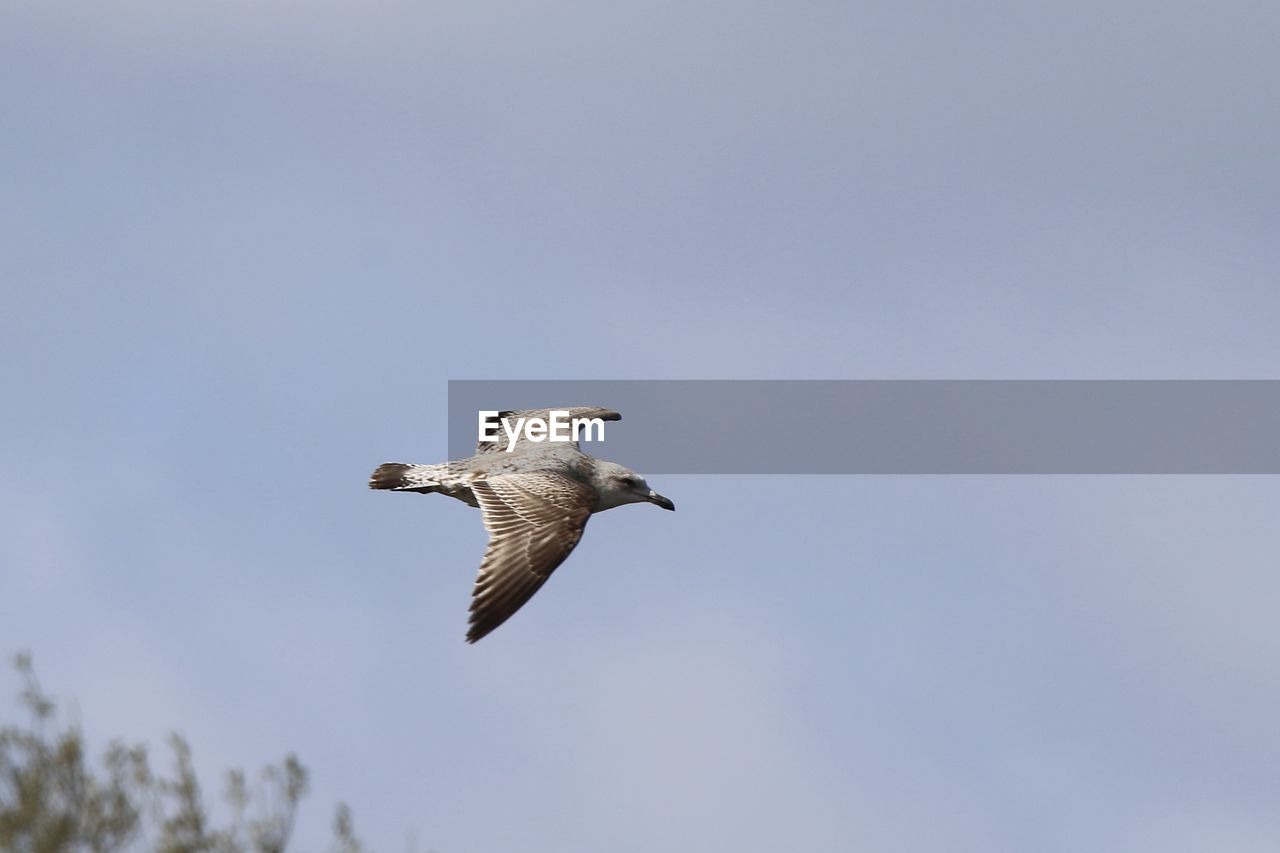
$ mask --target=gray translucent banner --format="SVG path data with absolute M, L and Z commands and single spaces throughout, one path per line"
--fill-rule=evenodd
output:
M 653 474 L 1280 474 L 1280 380 L 1071 381 L 1047 380 L 454 380 L 449 382 L 449 459 L 465 458 L 476 451 L 478 411 L 599 406 L 622 413 L 622 421 L 606 423 L 603 442 L 583 442 L 584 451 Z

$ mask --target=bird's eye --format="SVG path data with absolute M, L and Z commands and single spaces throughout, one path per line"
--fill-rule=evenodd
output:
M 637 481 L 632 477 L 628 476 L 624 476 L 620 481 L 623 486 L 627 488 L 631 488 L 637 485 Z

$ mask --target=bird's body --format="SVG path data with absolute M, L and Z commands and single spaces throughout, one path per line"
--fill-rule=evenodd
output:
M 432 465 L 385 463 L 375 470 L 368 485 L 374 489 L 444 494 L 481 509 L 490 540 L 474 586 L 468 642 L 475 642 L 501 624 L 527 602 L 578 543 L 589 515 L 628 503 L 649 502 L 670 510 L 675 508 L 671 501 L 650 489 L 641 476 L 616 463 L 600 460 L 581 451 L 576 442 L 548 444 L 520 441 L 508 452 L 494 450 L 492 445 L 480 445 L 478 454 L 468 459 Z M 600 417 L 605 420 L 620 420 L 620 415 L 602 408 L 565 409 L 573 416 Z M 546 417 L 550 409 L 500 413 L 506 415 Z

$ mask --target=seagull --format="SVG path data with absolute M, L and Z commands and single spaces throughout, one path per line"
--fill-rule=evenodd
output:
M 490 538 L 473 587 L 467 643 L 474 643 L 504 623 L 536 593 L 579 542 L 589 516 L 624 504 L 646 502 L 674 511 L 674 502 L 652 490 L 642 476 L 620 464 L 595 458 L 581 450 L 577 441 L 538 444 L 521 437 L 509 451 L 497 443 L 479 442 L 475 457 L 441 464 L 383 463 L 371 474 L 370 489 L 445 495 L 479 508 Z M 620 421 L 620 413 L 597 407 L 556 408 L 573 418 L 599 418 L 604 421 Z M 551 408 L 498 412 L 498 418 L 548 418 Z

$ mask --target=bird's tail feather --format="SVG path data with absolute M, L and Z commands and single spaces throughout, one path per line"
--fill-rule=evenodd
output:
M 368 486 L 372 489 L 410 491 L 429 493 L 439 491 L 440 487 L 438 480 L 441 465 L 420 465 L 389 462 L 381 465 L 371 475 Z

